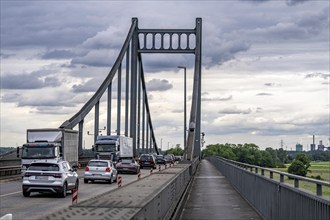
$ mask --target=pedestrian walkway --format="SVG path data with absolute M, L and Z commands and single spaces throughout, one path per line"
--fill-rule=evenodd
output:
M 184 208 L 181 215 L 181 220 L 201 220 L 205 219 L 210 220 L 214 219 L 219 220 L 246 220 L 250 219 L 257 220 L 262 219 L 257 213 L 238 193 L 230 184 L 224 176 L 207 160 L 202 160 L 193 181 L 191 190 L 189 194 Z

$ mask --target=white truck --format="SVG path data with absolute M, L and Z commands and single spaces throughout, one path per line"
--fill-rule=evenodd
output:
M 111 160 L 115 162 L 119 160 L 119 159 L 128 158 L 133 158 L 133 142 L 132 138 L 120 135 L 108 135 L 104 136 L 98 136 L 96 141 L 92 148 L 93 152 L 94 150 L 95 158 L 100 159 L 106 159 Z
M 29 166 L 32 161 L 36 160 L 45 159 L 66 160 L 72 165 L 78 165 L 78 131 L 68 129 L 54 128 L 56 129 L 47 128 L 43 129 L 27 129 L 27 143 L 22 146 L 21 161 L 21 172 L 23 176 L 25 172 Z M 20 150 L 18 146 L 17 151 L 17 157 L 19 157 Z

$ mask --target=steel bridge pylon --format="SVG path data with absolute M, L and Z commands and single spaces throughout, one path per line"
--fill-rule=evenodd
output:
M 200 156 L 201 150 L 201 88 L 202 22 L 202 18 L 196 18 L 196 27 L 193 29 L 140 29 L 138 26 L 138 18 L 132 18 L 132 23 L 126 39 L 116 60 L 109 73 L 99 88 L 86 104 L 72 117 L 61 125 L 60 128 L 72 129 L 79 124 L 79 152 L 82 152 L 83 138 L 83 129 L 84 119 L 89 112 L 94 108 L 95 113 L 94 124 L 94 142 L 99 132 L 99 111 L 100 99 L 107 89 L 107 135 L 111 135 L 111 130 L 112 82 L 115 76 L 117 77 L 117 96 L 116 131 L 117 135 L 121 135 L 122 93 L 121 89 L 122 81 L 122 64 L 125 62 L 126 83 L 124 116 L 125 124 L 124 132 L 125 136 L 130 136 L 133 140 L 133 153 L 136 158 L 141 153 L 158 152 L 149 106 L 145 82 L 142 58 L 142 53 L 164 53 L 168 54 L 189 53 L 195 55 L 195 59 L 193 89 L 191 110 L 189 122 L 188 137 L 186 141 L 187 145 L 185 152 L 185 158 L 189 160 Z

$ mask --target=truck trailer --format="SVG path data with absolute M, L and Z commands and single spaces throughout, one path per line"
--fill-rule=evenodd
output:
M 21 159 L 22 175 L 24 175 L 25 171 L 29 166 L 32 161 L 36 160 L 47 159 L 64 160 L 68 161 L 72 165 L 78 165 L 78 131 L 68 129 L 54 128 L 56 129 L 47 128 L 43 129 L 27 129 L 27 142 L 22 147 Z M 19 157 L 20 150 L 18 146 L 17 151 L 17 157 Z

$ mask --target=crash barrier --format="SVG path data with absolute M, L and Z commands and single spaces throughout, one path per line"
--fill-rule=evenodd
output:
M 72 204 L 77 204 L 78 202 L 78 189 L 75 188 L 71 190 L 72 194 Z
M 118 188 L 119 187 L 123 186 L 122 185 L 122 176 L 118 176 L 117 179 Z
M 132 219 L 136 220 L 141 219 L 147 220 L 162 219 L 170 219 L 174 212 L 178 210 L 177 205 L 182 203 L 182 198 L 187 186 L 196 170 L 198 164 L 192 164 L 195 163 L 199 163 L 199 159 L 192 162 L 180 163 L 174 167 L 163 170 L 130 183 L 122 187 L 114 189 L 84 201 L 81 201 L 77 204 L 40 218 L 43 219 Z
M 219 157 L 208 157 L 207 159 L 223 174 L 232 185 L 259 213 L 263 218 L 271 220 L 273 219 L 308 220 L 313 219 L 322 220 L 326 220 L 330 219 L 330 198 L 322 196 L 322 187 L 330 187 L 330 183 L 303 177 L 282 172 L 271 169 L 251 165 L 229 160 Z M 315 183 L 316 188 L 319 195 L 316 195 L 299 188 L 299 180 Z M 294 186 L 284 182 L 286 176 L 294 180 Z M 264 174 L 269 173 L 269 178 Z M 275 175 L 279 177 L 277 181 Z
M 0 176 L 2 177 L 14 175 L 17 175 L 21 173 L 21 166 L 8 166 L 4 167 L 0 167 Z

